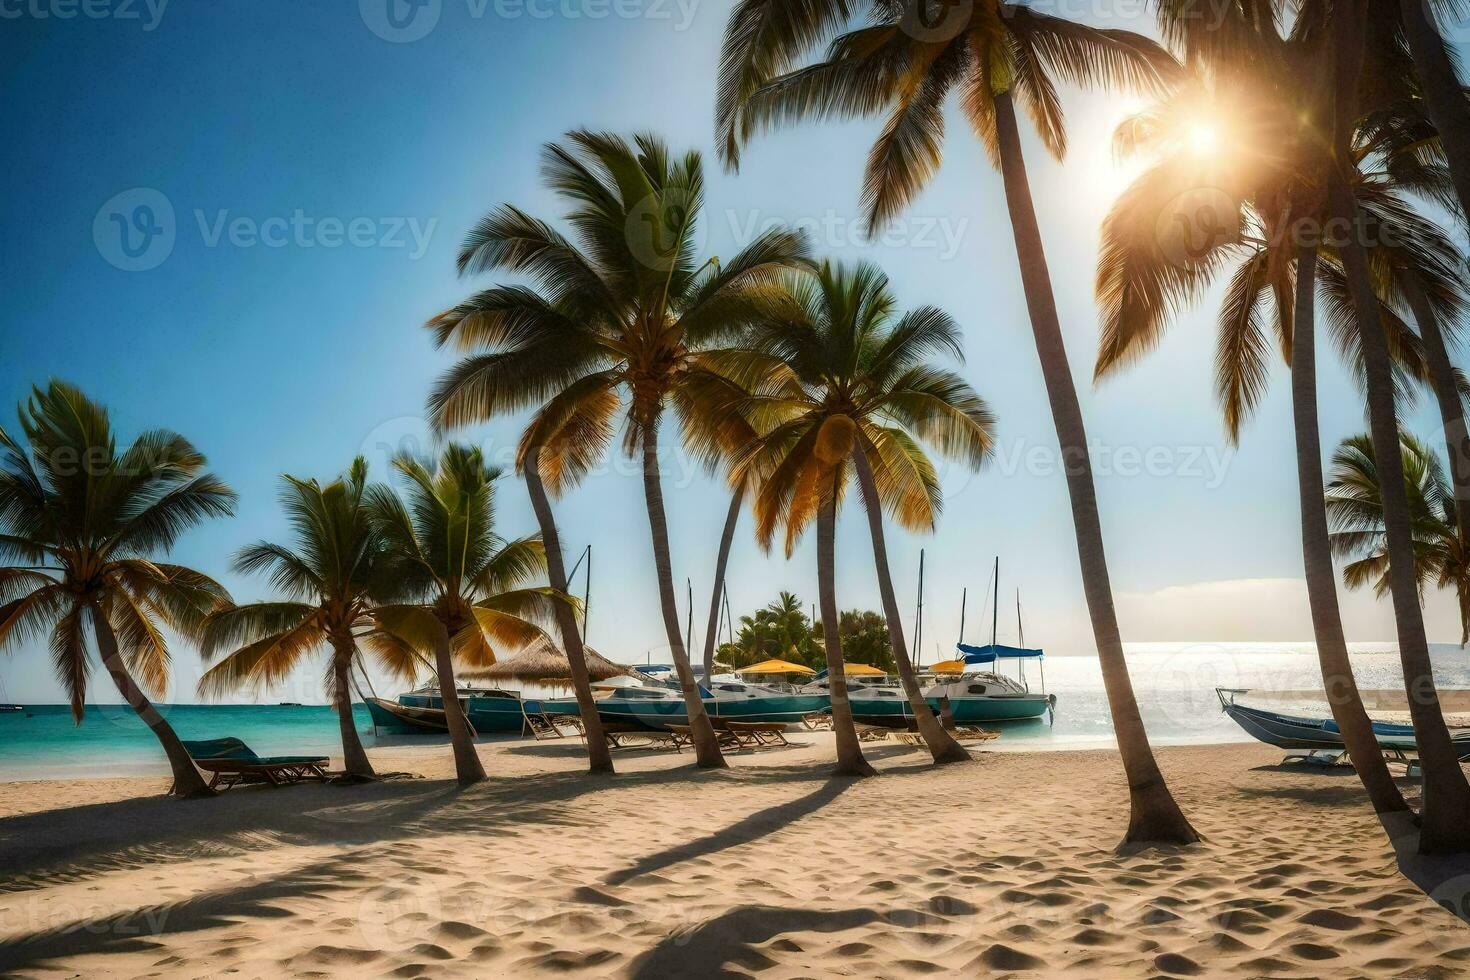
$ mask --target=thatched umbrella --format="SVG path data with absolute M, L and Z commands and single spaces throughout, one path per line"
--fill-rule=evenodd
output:
M 462 676 L 479 680 L 506 681 L 510 680 L 551 685 L 571 685 L 571 671 L 567 655 L 548 638 L 542 637 L 523 650 L 486 668 L 463 671 Z M 638 677 L 633 671 L 602 656 L 589 647 L 584 647 L 590 680 L 595 683 L 623 676 Z

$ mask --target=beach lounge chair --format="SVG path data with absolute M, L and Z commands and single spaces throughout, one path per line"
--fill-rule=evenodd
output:
M 667 725 L 669 733 L 673 736 L 673 744 L 676 749 L 681 749 L 685 746 L 692 746 L 692 731 L 689 725 Z M 741 745 L 740 739 L 733 731 L 716 729 L 718 743 L 721 748 L 730 748 L 739 749 Z
M 786 746 L 790 744 L 784 736 L 785 724 L 778 722 L 748 722 L 726 721 L 723 727 L 735 737 L 741 747 Z
M 874 742 L 888 740 L 892 730 L 881 726 L 862 724 L 855 724 L 855 728 L 860 742 Z
M 579 715 L 558 714 L 536 711 L 527 711 L 523 701 L 522 705 L 523 723 L 523 734 L 529 732 L 535 740 L 564 738 L 584 735 L 582 722 Z
M 325 782 L 328 774 L 325 769 L 330 760 L 324 756 L 288 756 L 260 757 L 238 738 L 222 738 L 209 740 L 183 741 L 183 745 L 198 769 L 212 774 L 209 788 L 228 788 L 241 783 L 266 783 L 273 786 L 309 781 Z
M 814 730 L 823 729 L 830 730 L 832 727 L 832 716 L 824 712 L 815 712 L 804 715 L 801 721 L 803 726 L 809 730 Z

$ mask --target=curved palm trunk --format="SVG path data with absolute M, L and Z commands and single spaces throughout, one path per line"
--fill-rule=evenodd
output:
M 876 483 L 864 446 L 860 442 L 853 454 L 870 530 L 879 588 L 891 644 L 904 690 L 915 716 L 918 729 L 936 764 L 971 761 L 971 756 L 948 732 L 925 700 L 909 658 L 897 603 L 892 583 Z
M 1012 97 L 1008 92 L 995 97 L 996 119 L 1002 174 L 1027 305 L 1067 479 L 1084 588 L 1114 728 L 1130 791 L 1130 821 L 1124 842 L 1146 841 L 1192 843 L 1200 838 L 1175 801 L 1151 751 L 1128 672 L 1112 596 L 1084 425 L 1061 333 L 1045 253 L 1031 198 Z
M 1440 412 L 1453 488 L 1457 533 L 1462 545 L 1470 538 L 1470 431 L 1466 425 L 1462 402 L 1437 316 L 1416 274 L 1406 270 L 1401 277 L 1401 283 L 1422 337 L 1434 392 Z
M 845 678 L 845 666 L 841 646 L 838 609 L 835 593 L 835 540 L 836 498 L 835 487 L 833 493 L 820 507 L 817 518 L 817 556 L 819 595 L 823 626 L 823 635 L 837 756 L 836 775 L 871 776 L 877 772 L 864 758 L 855 728 Z
M 1292 399 L 1305 578 L 1321 672 L 1331 710 L 1363 786 L 1378 814 L 1409 809 L 1387 768 L 1356 686 L 1342 626 L 1326 516 L 1316 386 L 1315 347 L 1315 294 L 1318 254 L 1315 247 L 1303 247 L 1299 253 L 1291 367 Z
M 457 695 L 457 684 L 454 674 L 450 640 L 451 628 L 459 626 L 435 617 L 440 628 L 435 637 L 436 673 L 456 767 L 457 780 L 462 786 L 484 781 L 487 777 L 473 741 L 474 732 Z
M 354 642 L 350 637 L 333 639 L 333 701 L 338 720 L 344 755 L 344 767 L 348 776 L 360 779 L 377 779 L 376 774 L 366 753 L 355 725 L 351 699 L 350 670 L 356 652 Z
M 1470 785 L 1459 765 L 1442 714 L 1433 677 L 1417 583 L 1410 513 L 1404 481 L 1390 355 L 1378 313 L 1380 302 L 1374 290 L 1361 242 L 1349 231 L 1340 244 L 1356 314 L 1357 327 L 1367 378 L 1367 396 L 1371 433 L 1383 507 L 1388 567 L 1400 656 L 1415 735 L 1424 775 L 1420 847 L 1422 853 L 1470 852 Z M 1357 205 L 1341 176 L 1333 175 L 1331 195 L 1334 217 L 1356 229 Z
M 716 644 L 720 602 L 725 580 L 728 561 L 744 495 L 744 483 L 733 491 L 723 530 L 717 557 L 708 623 L 704 649 L 703 670 L 704 681 L 707 685 L 712 674 Z
M 1470 108 L 1443 39 L 1438 30 L 1428 0 L 1400 0 L 1405 34 L 1422 90 L 1426 110 L 1441 139 L 1463 212 L 1470 216 Z
M 588 751 L 590 772 L 613 774 L 614 768 L 605 734 L 591 691 L 582 639 L 572 607 L 558 600 L 555 604 L 558 628 L 569 663 L 573 688 L 577 699 Z M 547 561 L 548 580 L 552 588 L 567 595 L 568 584 L 559 535 L 544 486 L 539 474 L 539 450 L 532 449 L 523 464 L 524 475 L 532 505 L 538 521 Z
M 653 544 L 662 615 L 676 671 L 679 678 L 698 766 L 702 768 L 722 768 L 726 766 L 714 729 L 705 710 L 683 641 L 673 582 L 667 527 L 657 459 L 657 420 L 643 430 L 643 482 Z
M 170 765 L 174 781 L 169 793 L 185 798 L 194 798 L 214 795 L 214 791 L 208 788 L 183 745 L 169 723 L 161 716 L 131 677 L 118 650 L 115 633 L 99 606 L 89 606 L 100 657 L 118 690 L 138 717 L 147 725 L 162 746 Z

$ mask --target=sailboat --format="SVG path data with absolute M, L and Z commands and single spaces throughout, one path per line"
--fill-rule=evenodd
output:
M 0 680 L 0 712 L 20 712 L 24 711 L 24 707 L 20 704 L 8 703 L 8 694 L 5 688 L 3 680 Z
M 1004 646 L 996 642 L 996 621 L 998 614 L 998 557 L 996 563 L 991 642 L 983 647 L 963 644 L 963 612 L 960 641 L 956 645 L 963 666 L 958 674 L 929 674 L 932 682 L 923 691 L 924 700 L 938 714 L 947 701 L 950 716 L 956 724 L 1026 720 L 1040 717 L 1055 708 L 1056 696 L 1045 693 L 1043 672 L 1041 693 L 1032 692 L 1025 679 L 1024 662 L 1033 659 L 1040 663 L 1043 650 Z M 850 695 L 854 718 L 861 723 L 891 726 L 908 724 L 913 718 L 913 709 L 899 684 L 856 688 Z M 1020 663 L 1018 677 L 998 673 L 996 669 L 1000 660 L 1014 660 Z M 1021 625 L 1019 594 L 1017 600 L 1018 629 Z
M 959 676 L 936 685 L 926 693 L 926 698 L 948 697 L 956 722 L 987 720 L 1018 720 L 1036 718 L 1055 709 L 1056 695 L 1045 693 L 1044 650 L 1025 648 L 1019 591 L 1016 598 L 1016 609 L 1019 646 L 1013 647 L 997 644 L 999 577 L 999 557 L 995 558 L 991 640 L 987 646 L 977 647 L 963 643 L 963 620 L 956 648 L 966 668 Z M 1040 669 L 1041 693 L 1031 692 L 1025 676 L 1025 663 L 1034 660 Z M 1017 662 L 1018 675 L 1013 677 L 996 672 L 1002 659 Z M 991 669 L 972 671 L 968 668 L 985 666 Z

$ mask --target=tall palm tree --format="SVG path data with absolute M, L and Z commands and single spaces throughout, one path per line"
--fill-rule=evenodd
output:
M 1110 376 L 1154 346 L 1176 312 L 1199 300 L 1210 283 L 1228 271 L 1229 281 L 1218 317 L 1217 386 L 1228 436 L 1233 442 L 1264 393 L 1274 339 L 1290 365 L 1302 541 L 1308 598 L 1325 691 L 1355 767 L 1377 811 L 1390 813 L 1408 808 L 1387 769 L 1356 686 L 1341 621 L 1322 497 L 1323 482 L 1316 388 L 1315 302 L 1319 277 L 1338 259 L 1292 233 L 1295 222 L 1322 218 L 1325 208 L 1316 178 L 1324 165 L 1325 139 L 1300 121 L 1314 117 L 1316 50 L 1302 36 L 1280 37 L 1273 24 L 1237 26 L 1230 49 L 1222 53 L 1218 36 L 1208 35 L 1210 57 L 1195 56 L 1196 74 L 1161 103 L 1125 122 L 1118 132 L 1119 150 L 1154 156 L 1152 166 L 1122 194 L 1104 223 L 1097 281 L 1102 320 L 1096 376 Z M 1216 145 L 1197 146 L 1192 138 L 1198 126 L 1224 127 Z M 1349 356 L 1361 362 L 1352 326 L 1338 331 Z M 1400 334 L 1395 347 L 1409 346 Z
M 1354 309 L 1366 376 L 1370 429 L 1382 495 L 1389 576 L 1399 649 L 1414 730 L 1424 774 L 1424 802 L 1421 812 L 1420 850 L 1424 853 L 1459 853 L 1470 850 L 1470 824 L 1463 817 L 1470 809 L 1470 785 L 1456 757 L 1437 695 L 1415 575 L 1412 523 L 1403 477 L 1396 406 L 1394 400 L 1391 353 L 1382 329 L 1381 301 L 1373 286 L 1372 272 L 1362 242 L 1352 233 L 1343 236 L 1340 250 Z M 1344 0 L 1332 4 L 1330 43 L 1335 91 L 1332 132 L 1333 166 L 1326 172 L 1331 216 L 1349 228 L 1360 228 L 1361 207 L 1351 188 L 1350 149 L 1362 108 L 1360 85 L 1367 44 L 1367 6 L 1365 0 Z
M 353 719 L 352 674 L 364 646 L 393 675 L 411 679 L 420 661 L 411 644 L 382 629 L 374 617 L 377 606 L 401 598 L 401 587 L 391 569 L 382 538 L 374 528 L 366 501 L 367 463 L 359 456 L 344 476 L 327 484 L 283 475 L 279 500 L 297 539 L 294 547 L 262 541 L 239 550 L 233 567 L 242 574 L 265 573 L 282 599 L 230 606 L 213 612 L 203 622 L 201 651 L 206 660 L 220 659 L 200 678 L 199 690 L 208 697 L 220 695 L 244 686 L 264 687 L 281 681 L 310 655 L 326 647 L 331 653 L 324 685 L 338 717 L 346 774 L 355 780 L 376 778 Z
M 764 381 L 751 401 L 765 421 L 766 436 L 753 446 L 742 465 L 758 467 L 765 474 L 755 504 L 758 538 L 768 547 L 779 524 L 785 524 L 787 553 L 813 517 L 817 520 L 820 600 L 841 769 L 864 771 L 847 703 L 833 575 L 835 513 L 849 478 L 854 476 L 865 504 L 884 613 L 901 682 L 935 763 L 962 761 L 970 757 L 941 724 L 924 699 L 908 653 L 887 557 L 883 511 L 908 530 L 932 531 L 942 503 L 938 478 L 921 442 L 976 470 L 992 451 L 994 418 L 976 392 L 955 373 L 927 363 L 933 353 L 962 357 L 958 328 L 942 310 L 924 306 L 900 315 L 886 276 L 870 264 L 844 268 L 824 262 L 814 277 L 793 277 L 788 287 L 796 303 L 793 320 L 760 325 L 752 341 L 754 352 L 730 358 L 759 368 Z
M 370 487 L 366 493 L 372 519 L 387 551 L 386 558 L 400 588 L 432 614 L 431 642 L 460 784 L 485 780 L 485 771 L 473 743 L 473 732 L 456 695 L 455 660 L 475 668 L 494 664 L 497 647 L 516 650 L 545 635 L 538 623 L 554 617 L 554 603 L 569 599 L 544 587 L 523 587 L 546 572 L 546 555 L 540 539 L 534 536 L 507 541 L 496 534 L 494 524 L 494 483 L 500 471 L 486 465 L 481 451 L 458 443 L 445 446 L 434 468 L 410 456 L 398 456 L 392 465 L 404 479 L 406 500 L 385 486 Z M 380 608 L 376 616 L 399 636 L 410 635 L 417 624 L 414 607 Z
M 53 379 L 44 389 L 36 387 L 18 414 L 24 445 L 0 427 L 0 561 L 0 650 L 47 634 L 56 676 L 68 693 L 74 722 L 81 724 L 91 664 L 86 634 L 90 631 L 99 658 L 122 697 L 160 742 L 173 772 L 172 794 L 189 797 L 211 794 L 174 731 L 144 692 L 162 695 L 169 680 L 170 654 L 161 626 L 192 636 L 205 615 L 229 598 L 222 586 L 201 572 L 161 561 L 184 532 L 209 518 L 232 514 L 235 494 L 205 468 L 205 458 L 183 436 L 164 430 L 148 430 L 120 453 L 107 410 L 70 385 Z
M 1470 213 L 1470 106 L 1450 47 L 1440 32 L 1435 15 L 1436 5 L 1452 16 L 1463 18 L 1467 8 L 1457 0 L 1436 4 L 1426 0 L 1401 0 L 1397 12 L 1388 4 L 1370 6 L 1370 15 L 1375 18 L 1375 32 L 1382 37 L 1397 37 L 1401 32 L 1419 82 L 1425 111 L 1442 137 L 1456 195 L 1462 214 Z
M 1415 547 L 1415 575 L 1421 591 L 1431 586 L 1455 590 L 1462 628 L 1461 646 L 1470 641 L 1470 561 L 1457 530 L 1452 488 L 1434 451 L 1408 431 L 1401 433 L 1401 454 Z M 1356 589 L 1370 584 L 1381 598 L 1390 591 L 1381 488 L 1371 438 L 1363 433 L 1344 440 L 1333 455 L 1331 479 L 1326 488 L 1326 511 L 1333 529 L 1331 537 L 1333 550 L 1338 557 L 1352 560 L 1341 570 L 1345 586 Z
M 558 480 L 566 462 L 557 453 L 558 448 L 565 449 L 568 435 L 565 430 L 547 435 L 541 433 L 535 421 L 522 438 L 516 462 L 518 471 L 523 475 L 541 534 L 547 567 L 547 576 L 553 590 L 569 596 L 569 585 L 559 533 L 542 476 L 540 454 L 548 439 L 552 442 L 552 472 Z M 609 746 L 591 690 L 583 637 L 577 625 L 574 607 L 569 602 L 557 602 L 554 613 L 563 648 L 567 654 L 572 686 L 578 703 L 591 773 L 611 775 L 615 772 Z
M 695 255 L 703 189 L 702 162 L 697 152 L 675 158 L 657 137 L 639 133 L 631 143 L 612 134 L 577 131 L 545 149 L 543 172 L 547 182 L 568 204 L 572 239 L 509 204 L 487 214 L 468 235 L 458 258 L 462 275 L 499 270 L 527 274 L 540 289 L 505 285 L 486 290 L 429 321 L 439 343 L 471 352 L 440 380 L 429 401 L 436 426 L 452 428 L 539 404 L 534 430 L 541 470 L 554 493 L 573 485 L 604 452 L 623 404 L 624 451 L 640 455 L 664 627 L 683 692 L 700 767 L 722 767 L 724 762 L 685 649 L 676 600 L 658 456 L 659 428 L 666 406 L 686 376 L 699 370 L 704 352 L 730 340 L 780 296 L 773 287 L 779 273 L 806 260 L 802 236 L 777 229 L 761 235 L 728 262 L 699 261 Z
M 716 124 L 723 157 L 735 165 L 741 143 L 771 124 L 812 116 L 852 116 L 888 112 L 887 122 L 868 158 L 863 200 L 875 225 L 898 214 L 918 193 L 941 162 L 945 99 L 958 90 L 962 111 L 1001 172 L 1032 329 L 1065 468 L 1084 587 L 1111 712 L 1130 790 L 1129 840 L 1193 842 L 1199 838 L 1174 799 L 1151 751 L 1126 665 L 1107 568 L 1085 428 L 1068 361 L 1022 151 L 1015 102 L 1029 114 L 1045 147 L 1059 159 L 1066 147 L 1064 118 L 1055 86 L 1057 81 L 1159 90 L 1177 71 L 1175 60 L 1157 44 L 1132 32 L 1091 28 L 1003 0 L 953 4 L 940 0 L 874 0 L 866 6 L 872 24 L 835 37 L 824 61 L 796 69 L 797 62 L 822 38 L 842 30 L 856 10 L 841 0 L 740 0 L 728 23 L 720 69 Z

